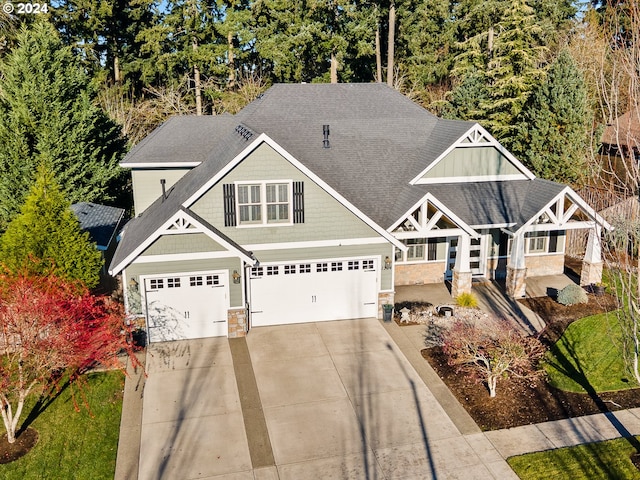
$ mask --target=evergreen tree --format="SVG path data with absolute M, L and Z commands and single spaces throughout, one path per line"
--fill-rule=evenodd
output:
M 31 185 L 35 168 L 44 161 L 50 165 L 67 199 L 72 202 L 83 201 L 111 201 L 124 191 L 124 176 L 117 163 L 125 152 L 126 143 L 120 134 L 120 129 L 94 104 L 95 92 L 89 79 L 69 48 L 63 46 L 54 28 L 43 19 L 28 28 L 23 26 L 18 36 L 18 46 L 0 62 L 0 70 L 4 73 L 0 83 L 0 172 L 0 231 L 4 230 L 7 224 L 20 208 Z
M 90 240 L 88 232 L 81 232 L 79 221 L 61 191 L 50 169 L 44 166 L 39 166 L 35 182 L 19 214 L 13 219 L 0 239 L 0 260 L 6 267 L 15 272 L 28 272 L 35 275 L 52 273 L 65 280 L 80 282 L 90 289 L 99 283 L 99 273 L 103 262 L 101 254 Z
M 534 91 L 519 117 L 516 138 L 511 148 L 513 152 L 538 176 L 563 183 L 577 184 L 587 174 L 586 157 L 592 115 L 587 106 L 587 91 L 584 80 L 568 50 L 562 50 L 555 61 L 550 66 L 546 80 Z
M 487 82 L 482 71 L 475 70 L 468 73 L 454 89 L 449 94 L 449 99 L 443 107 L 441 113 L 444 118 L 474 121 L 484 123 L 486 116 L 486 105 L 489 99 L 490 95 Z

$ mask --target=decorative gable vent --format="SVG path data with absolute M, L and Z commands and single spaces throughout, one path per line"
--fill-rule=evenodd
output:
M 241 124 L 239 124 L 235 129 L 236 132 L 246 140 L 249 140 L 253 135 L 253 133 L 246 127 Z

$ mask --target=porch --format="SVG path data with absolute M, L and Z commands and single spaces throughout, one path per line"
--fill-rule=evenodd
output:
M 488 313 L 492 313 L 504 318 L 513 320 L 522 331 L 528 334 L 536 333 L 545 327 L 544 321 L 532 311 L 506 294 L 505 282 L 493 280 L 485 280 L 483 281 L 474 281 L 472 285 L 472 292 L 478 300 L 479 308 Z M 413 301 L 428 302 L 434 305 L 451 304 L 456 303 L 451 294 L 451 285 L 449 281 L 445 283 L 400 286 L 395 287 L 395 302 Z M 580 277 L 568 267 L 563 274 L 532 277 L 527 278 L 526 291 L 526 297 L 555 296 L 559 290 L 571 283 L 579 284 Z

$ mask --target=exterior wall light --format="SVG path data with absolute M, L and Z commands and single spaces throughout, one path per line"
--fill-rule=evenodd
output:
M 233 283 L 236 284 L 240 284 L 240 281 L 241 277 L 237 270 L 234 270 L 232 275 Z
M 384 268 L 385 270 L 389 270 L 391 267 L 391 260 L 389 256 L 386 256 L 384 260 Z

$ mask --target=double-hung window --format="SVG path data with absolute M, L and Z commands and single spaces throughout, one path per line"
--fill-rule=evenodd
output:
M 237 189 L 238 194 L 237 196 L 238 216 L 240 225 L 285 223 L 291 223 L 290 219 L 291 195 L 290 191 L 291 187 L 290 183 L 258 183 L 254 184 L 238 184 Z
M 547 253 L 547 243 L 548 235 L 545 231 L 540 233 L 534 233 L 530 235 L 528 243 L 528 253 Z

